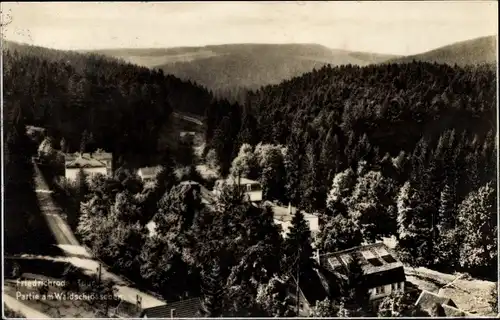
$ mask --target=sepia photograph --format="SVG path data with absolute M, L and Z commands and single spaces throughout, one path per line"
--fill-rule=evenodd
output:
M 1 2 L 2 211 L 2 318 L 367 318 L 498 317 L 498 307 L 498 1 L 262 1 L 92 2 Z

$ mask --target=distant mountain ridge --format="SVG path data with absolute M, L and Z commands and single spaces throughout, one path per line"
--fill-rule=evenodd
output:
M 458 42 L 419 54 L 407 56 L 390 60 L 387 62 L 396 63 L 400 63 L 411 62 L 412 60 L 441 63 L 452 65 L 456 64 L 460 66 L 483 64 L 496 64 L 497 60 L 497 36 L 487 36 Z
M 224 89 L 235 87 L 255 88 L 269 84 L 276 84 L 328 64 L 335 65 L 353 64 L 362 66 L 386 61 L 398 56 L 333 49 L 317 44 L 225 44 L 223 45 L 211 45 L 200 47 L 185 47 L 158 49 L 116 49 L 98 50 L 93 52 L 121 59 L 128 62 L 152 68 L 160 68 L 166 73 L 172 74 L 182 79 L 194 81 L 213 90 Z

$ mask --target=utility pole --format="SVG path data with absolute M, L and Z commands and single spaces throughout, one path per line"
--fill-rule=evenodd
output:
M 299 315 L 300 305 L 300 285 L 299 281 L 300 275 L 300 254 L 301 250 L 300 245 L 297 250 L 298 256 L 297 261 L 296 272 L 297 270 L 296 285 L 296 313 L 297 317 Z
M 98 276 L 97 281 L 98 279 L 98 284 L 102 283 L 101 282 L 102 266 L 99 262 L 99 264 L 97 270 L 97 274 Z

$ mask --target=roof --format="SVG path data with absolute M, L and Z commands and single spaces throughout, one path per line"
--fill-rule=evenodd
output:
M 415 305 L 419 305 L 423 310 L 429 310 L 433 308 L 433 307 L 436 303 L 444 306 L 445 305 L 450 306 L 455 308 L 457 307 L 453 301 L 453 300 L 448 297 L 438 295 L 434 293 L 424 290 L 423 290 L 420 295 L 415 304 Z
M 146 225 L 147 228 L 149 232 L 149 235 L 152 236 L 156 235 L 156 222 L 152 221 L 154 220 L 152 218 Z
M 245 178 L 239 178 L 239 182 L 245 194 L 249 199 L 249 201 L 254 202 L 258 202 L 263 200 L 262 192 L 262 188 L 260 182 L 252 180 Z M 233 178 L 235 177 L 231 177 L 227 179 L 220 179 L 215 182 L 214 187 L 214 193 L 217 194 L 220 192 L 220 187 L 222 184 L 229 185 L 233 185 L 237 184 L 238 179 Z M 249 185 L 251 186 L 250 191 L 244 187 Z
M 161 166 L 154 166 L 152 167 L 143 167 L 138 169 L 138 174 L 143 177 L 152 177 L 159 173 L 162 168 Z
M 299 285 L 303 295 L 311 306 L 315 305 L 317 301 L 323 301 L 328 295 L 324 287 L 318 274 L 314 269 L 306 274 L 301 274 L 299 280 Z
M 106 167 L 105 163 L 99 160 L 89 156 L 82 155 L 70 161 L 67 161 L 65 167 L 68 168 L 97 168 Z
M 447 317 L 474 317 L 476 316 L 469 313 L 454 307 L 450 306 L 445 304 L 446 305 L 442 305 L 442 306 Z
M 120 317 L 128 317 L 128 318 L 132 317 L 136 317 L 140 315 L 140 311 L 137 306 L 137 305 L 131 303 L 124 300 L 120 300 L 119 304 L 112 311 L 114 314 Z
M 196 132 L 192 131 L 184 131 L 180 132 L 180 137 L 191 136 L 197 135 L 196 134 Z
M 254 185 L 259 185 L 260 187 L 260 182 L 242 177 L 238 179 L 241 186 L 242 185 L 249 185 L 247 184 Z M 230 185 L 239 183 L 237 178 L 231 177 L 230 178 L 224 179 L 220 179 L 216 181 L 216 185 L 221 183 L 224 182 L 224 183 Z
M 181 185 L 199 186 L 200 184 L 198 182 L 190 180 L 184 180 L 186 181 L 181 181 L 180 184 Z
M 376 243 L 367 245 L 355 247 L 346 250 L 320 255 L 319 259 L 322 266 L 331 273 L 338 274 L 346 274 L 348 269 L 348 264 L 354 259 L 358 260 L 364 275 L 366 285 L 371 288 L 378 286 L 392 283 L 405 281 L 405 275 L 403 265 L 397 258 L 395 253 L 383 243 Z
M 218 176 L 217 172 L 216 172 L 208 167 L 207 165 L 196 165 L 196 169 L 204 179 L 208 179 L 215 178 Z
M 188 299 L 174 302 L 159 306 L 144 309 L 141 313 L 141 317 L 154 318 L 172 318 L 172 310 L 175 310 L 173 316 L 175 318 L 192 318 L 199 317 L 201 313 L 201 300 L 198 298 L 191 298 L 193 299 Z
M 93 158 L 99 160 L 112 160 L 112 153 L 107 153 L 100 149 L 98 149 L 98 150 L 92 153 L 84 153 L 80 154 L 79 152 L 65 154 L 65 158 L 67 162 L 75 159 L 81 156 L 88 158 Z

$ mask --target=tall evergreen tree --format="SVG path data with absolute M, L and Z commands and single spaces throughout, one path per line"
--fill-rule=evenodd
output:
M 301 172 L 300 163 L 302 156 L 301 157 L 300 146 L 296 139 L 291 139 L 287 145 L 286 150 L 284 157 L 284 162 L 286 173 L 286 189 L 287 197 L 293 205 L 298 205 L 300 200 L 300 188 Z
M 307 222 L 301 210 L 297 210 L 291 221 L 291 226 L 285 242 L 285 251 L 290 263 L 293 268 L 299 268 L 302 273 L 306 273 L 312 265 L 313 250 L 311 244 L 311 233 Z
M 202 289 L 204 298 L 203 301 L 203 308 L 205 312 L 208 317 L 221 317 L 224 312 L 225 299 L 224 294 L 224 282 L 218 260 L 215 260 L 210 267 L 203 276 L 202 283 L 203 289 Z

